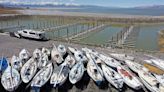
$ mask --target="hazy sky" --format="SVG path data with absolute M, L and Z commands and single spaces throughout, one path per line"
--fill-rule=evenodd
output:
M 23 3 L 49 3 L 60 4 L 64 3 L 65 4 L 71 4 L 86 5 L 93 5 L 106 6 L 111 7 L 115 6 L 120 7 L 129 7 L 142 6 L 157 5 L 164 5 L 164 0 L 0 0 L 0 3 L 7 2 Z

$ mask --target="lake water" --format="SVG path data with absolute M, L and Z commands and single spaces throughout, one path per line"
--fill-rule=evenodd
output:
M 148 25 L 140 26 L 140 31 L 139 35 L 135 44 L 135 46 L 137 49 L 152 50 L 159 50 L 158 43 L 158 31 L 164 29 L 164 24 L 155 24 L 151 25 Z M 0 21 L 0 27 L 13 26 L 19 25 L 18 24 L 18 20 L 20 25 L 25 26 L 25 28 L 39 29 L 51 27 L 62 25 L 65 25 L 62 23 L 61 23 L 60 19 L 52 18 L 53 17 L 48 17 L 42 18 L 38 17 L 34 16 L 36 17 L 26 18 L 14 19 L 7 21 Z M 86 38 L 78 40 L 81 43 L 98 44 L 98 45 L 105 44 L 106 44 L 106 42 L 110 40 L 112 36 L 117 34 L 118 32 L 122 30 L 123 27 L 110 26 L 99 32 L 87 33 L 89 34 L 85 35 Z M 64 29 L 58 31 L 52 32 L 47 32 L 48 36 L 52 39 L 56 39 L 59 37 L 67 37 L 67 31 L 68 29 L 68 36 L 72 36 L 74 33 L 78 33 L 88 29 L 88 26 L 86 25 L 79 25 L 77 26 L 71 27 L 67 29 Z M 10 29 L 10 31 L 16 31 L 19 29 Z M 68 23 L 64 23 L 66 24 Z
M 95 13 L 100 13 L 115 14 L 120 14 L 135 15 L 145 15 L 156 16 L 160 16 L 164 15 L 163 8 L 116 8 L 100 7 L 84 7 L 80 8 L 69 8 L 71 9 L 62 8 L 64 9 L 60 8 L 54 9 L 57 10 L 68 12 L 80 12 Z

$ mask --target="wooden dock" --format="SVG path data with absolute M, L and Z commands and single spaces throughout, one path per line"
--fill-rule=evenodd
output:
M 101 31 L 106 27 L 108 26 L 106 24 L 102 24 L 100 25 L 99 25 L 95 27 L 93 27 L 89 29 L 76 34 L 65 39 L 69 39 L 69 40 L 77 38 L 87 34 L 91 32 L 96 32 Z
M 8 26 L 6 27 L 0 27 L 0 30 L 6 30 L 11 29 L 24 28 L 26 26 Z
M 67 28 L 72 26 L 76 26 L 80 24 L 80 22 L 76 22 L 78 23 L 69 24 L 58 26 L 47 28 L 43 29 L 43 31 L 53 31 L 62 29 Z
M 132 26 L 127 26 L 125 27 L 119 32 L 115 35 L 113 35 L 111 40 L 108 41 L 108 45 L 109 44 L 119 47 L 127 47 L 134 48 L 135 46 L 136 41 L 139 34 L 139 30 L 140 32 L 139 27 L 131 25 Z

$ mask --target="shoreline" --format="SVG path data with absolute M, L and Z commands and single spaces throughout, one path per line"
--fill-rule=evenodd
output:
M 66 12 L 58 10 L 40 9 L 10 9 L 0 8 L 1 11 L 4 11 L 2 12 L 0 12 L 1 15 L 0 16 L 1 17 L 19 16 L 53 16 L 60 17 L 75 18 L 80 20 L 83 19 L 90 20 L 95 21 L 93 20 L 109 21 L 113 21 L 123 23 L 121 22 L 134 23 L 136 22 L 141 23 L 139 22 L 146 23 L 153 23 L 155 20 L 155 23 L 162 23 L 160 22 L 164 23 L 164 16 L 156 16 L 140 15 L 136 15 L 120 14 L 113 14 L 99 13 L 95 13 L 79 12 Z M 7 12 L 9 13 L 6 13 Z

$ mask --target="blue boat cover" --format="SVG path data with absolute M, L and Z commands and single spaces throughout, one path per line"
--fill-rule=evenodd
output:
M 0 72 L 2 72 L 8 67 L 8 63 L 7 59 L 3 57 L 3 58 L 0 59 Z

